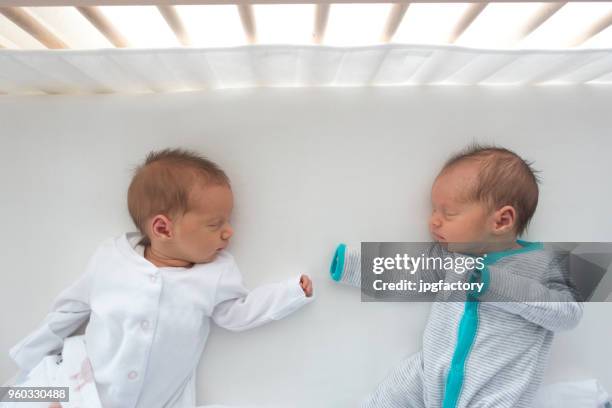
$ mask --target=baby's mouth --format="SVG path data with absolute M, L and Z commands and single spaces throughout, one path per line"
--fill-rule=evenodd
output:
M 432 231 L 432 235 L 433 235 L 435 240 L 438 241 L 445 241 L 444 237 L 436 233 L 433 233 Z

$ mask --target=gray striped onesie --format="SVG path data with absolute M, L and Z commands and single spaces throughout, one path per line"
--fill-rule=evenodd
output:
M 433 304 L 424 334 L 422 351 L 406 358 L 384 379 L 361 406 L 371 408 L 439 408 L 529 407 L 541 382 L 555 331 L 570 329 L 577 325 L 582 315 L 582 304 L 576 301 L 575 294 L 567 278 L 567 264 L 564 256 L 544 250 L 541 244 L 519 241 L 521 249 L 488 254 L 484 269 L 460 275 L 444 271 L 419 271 L 421 279 L 435 281 L 442 279 L 449 282 L 471 278 L 485 283 L 485 291 L 469 301 L 454 292 L 444 300 L 439 293 Z M 340 245 L 332 269 L 332 276 L 341 282 L 360 286 L 360 253 Z M 446 256 L 450 254 L 438 245 L 430 247 L 430 256 Z

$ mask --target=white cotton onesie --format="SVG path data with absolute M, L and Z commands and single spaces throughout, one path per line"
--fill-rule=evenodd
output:
M 249 292 L 242 284 L 242 277 L 232 256 L 226 251 L 221 251 L 213 262 L 195 265 L 191 268 L 169 267 L 158 268 L 143 257 L 143 248 L 137 244 L 142 237 L 136 233 L 129 233 L 105 242 L 99 247 L 91 259 L 85 273 L 71 286 L 64 290 L 55 301 L 51 311 L 41 326 L 10 350 L 10 355 L 22 369 L 29 371 L 46 356 L 60 351 L 64 340 L 89 318 L 85 333 L 86 353 L 90 358 L 101 403 L 105 408 L 126 407 L 184 407 L 187 401 L 194 401 L 193 376 L 210 331 L 210 320 L 227 329 L 237 331 L 249 329 L 286 316 L 312 300 L 306 297 L 296 276 L 282 283 L 263 285 Z

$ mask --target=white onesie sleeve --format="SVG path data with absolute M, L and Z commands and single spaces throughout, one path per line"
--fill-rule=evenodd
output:
M 242 277 L 239 270 L 233 261 L 232 265 L 225 270 L 220 277 L 216 290 L 215 305 L 212 315 L 214 322 L 218 325 L 229 330 L 236 331 L 247 330 L 274 320 L 279 320 L 292 313 L 304 305 L 312 301 L 313 297 L 306 297 L 300 285 L 300 275 L 279 283 L 262 285 L 249 292 L 242 284 Z
M 50 312 L 44 320 L 41 326 L 9 350 L 10 356 L 22 370 L 29 371 L 37 365 L 44 357 L 61 351 L 64 339 L 76 331 L 89 317 L 90 313 L 89 296 L 92 283 L 94 260 L 95 254 L 90 261 L 85 273 L 75 282 L 70 286 L 62 291 L 54 301 Z

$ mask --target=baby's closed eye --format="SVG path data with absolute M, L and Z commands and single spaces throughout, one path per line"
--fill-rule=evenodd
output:
M 440 211 L 443 216 L 446 217 L 451 217 L 459 214 L 459 211 L 455 208 L 449 208 L 443 207 Z

